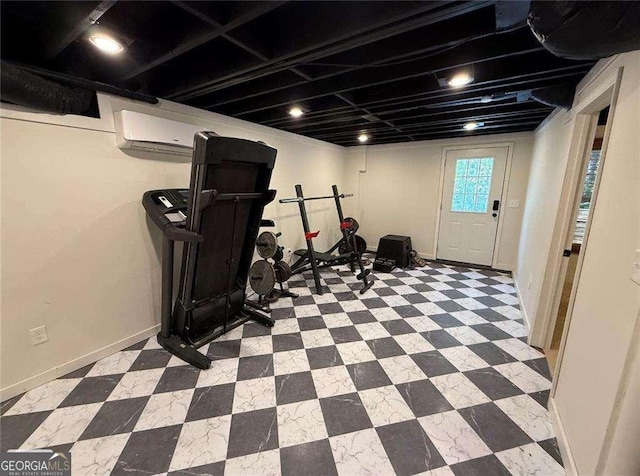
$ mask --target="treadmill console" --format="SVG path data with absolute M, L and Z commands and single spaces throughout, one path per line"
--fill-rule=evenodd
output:
M 189 189 L 166 189 L 162 190 L 154 190 L 146 192 L 143 197 L 143 204 L 145 209 L 150 217 L 159 228 L 164 231 L 169 231 L 168 224 L 173 228 L 180 228 L 184 229 L 186 225 L 187 211 L 187 205 Z

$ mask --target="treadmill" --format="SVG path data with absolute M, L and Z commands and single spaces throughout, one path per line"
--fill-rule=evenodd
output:
M 276 191 L 268 189 L 277 151 L 263 143 L 236 138 L 218 136 L 213 132 L 200 132 L 195 135 L 190 184 L 190 189 L 151 190 L 143 194 L 142 203 L 148 215 L 163 233 L 161 329 L 157 336 L 158 342 L 164 349 L 197 368 L 208 369 L 212 360 L 197 349 L 250 319 L 271 327 L 275 322 L 265 314 L 249 307 L 246 302 L 246 286 L 259 228 L 263 226 L 275 226 L 271 220 L 262 220 L 264 207 L 275 198 Z M 184 242 L 180 279 L 175 304 L 173 298 L 173 277 L 174 245 L 176 241 Z

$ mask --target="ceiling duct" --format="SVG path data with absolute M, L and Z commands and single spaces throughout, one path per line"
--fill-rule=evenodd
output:
M 71 114 L 86 115 L 95 105 L 95 93 L 85 89 L 65 86 L 53 81 L 48 80 L 3 61 L 1 65 L 1 81 L 0 88 L 2 101 L 39 110 L 57 114 Z
M 531 91 L 531 97 L 537 101 L 543 104 L 555 107 L 560 107 L 566 109 L 570 109 L 572 106 L 575 93 L 575 85 L 564 85 L 566 86 L 549 87 L 547 88 L 535 89 Z
M 497 31 L 508 31 L 514 28 L 520 27 L 525 25 L 531 2 L 528 0 L 497 0 L 495 7 L 495 11 L 496 27 Z
M 532 1 L 527 20 L 532 31 L 545 48 L 557 56 L 572 59 L 598 59 L 621 53 L 640 49 L 640 2 L 634 1 L 609 2 L 541 1 Z

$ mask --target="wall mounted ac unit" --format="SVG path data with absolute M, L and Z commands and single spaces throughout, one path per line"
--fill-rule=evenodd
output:
M 124 149 L 185 156 L 191 156 L 193 149 L 194 135 L 198 132 L 207 129 L 202 126 L 198 126 L 127 110 L 122 110 L 114 113 L 117 146 Z

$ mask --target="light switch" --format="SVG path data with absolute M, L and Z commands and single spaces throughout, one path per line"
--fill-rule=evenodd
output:
M 509 208 L 518 208 L 519 206 L 519 200 L 515 199 L 510 199 L 508 203 Z
M 640 285 L 640 249 L 637 249 L 635 252 L 633 267 L 632 273 L 630 277 L 631 280 Z

